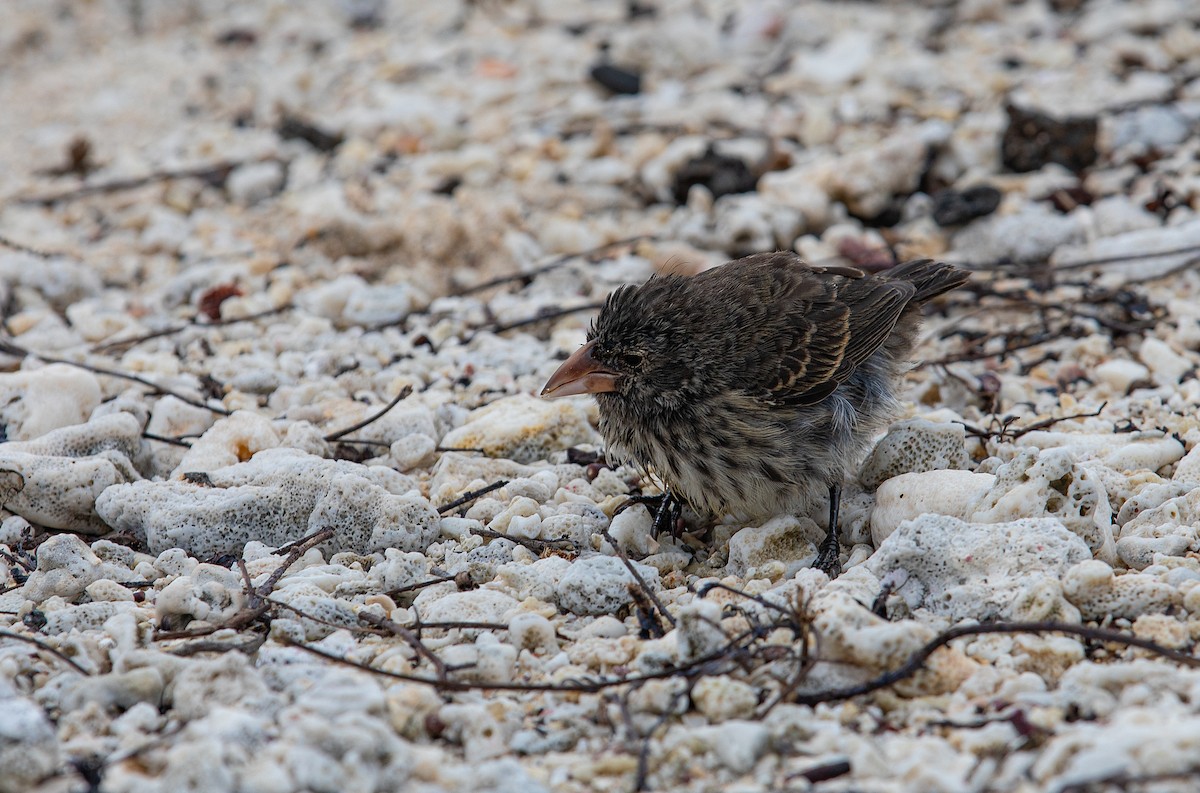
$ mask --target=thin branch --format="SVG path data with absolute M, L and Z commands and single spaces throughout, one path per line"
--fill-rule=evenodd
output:
M 120 350 L 124 351 L 141 343 L 179 333 L 192 328 L 210 328 L 221 327 L 244 322 L 250 322 L 279 314 L 294 308 L 290 303 L 249 315 L 202 322 L 196 320 L 133 337 L 108 341 L 93 347 L 90 352 L 97 353 L 109 353 Z
M 1005 439 L 1014 440 L 1032 432 L 1046 429 L 1062 422 L 1083 418 L 1098 417 L 1107 405 L 1107 401 L 1101 404 L 1096 410 L 1059 417 L 1052 417 L 1038 421 L 1026 426 L 1010 429 L 1011 424 L 1015 417 L 1009 416 L 1002 420 L 1000 430 L 985 430 L 960 421 L 953 422 L 962 425 L 969 435 L 986 440 L 995 439 Z
M 386 594 L 393 599 L 399 595 L 419 590 L 442 583 L 455 581 L 455 576 L 445 576 L 411 584 L 390 591 Z
M 36 248 L 14 241 L 7 237 L 0 235 L 0 244 L 11 249 L 45 259 L 53 258 L 61 256 L 67 256 L 67 254 Z
M 156 641 L 170 640 L 206 636 L 226 628 L 240 629 L 262 618 L 274 604 L 269 596 L 289 568 L 294 564 L 309 550 L 325 542 L 335 535 L 334 529 L 328 528 L 313 533 L 279 549 L 277 552 L 289 551 L 287 556 L 281 564 L 277 566 L 263 584 L 257 587 L 252 586 L 242 560 L 239 561 L 248 597 L 248 604 L 231 617 L 225 624 L 211 625 L 195 630 L 190 630 L 156 633 L 154 637 Z
M 405 385 L 395 397 L 386 405 L 373 415 L 344 429 L 329 434 L 324 437 L 325 442 L 334 442 L 348 435 L 373 423 L 381 418 L 412 393 L 413 389 L 411 385 Z
M 1092 321 L 1113 332 L 1131 335 L 1141 333 L 1154 327 L 1159 318 L 1154 316 L 1127 322 L 1084 310 L 1070 303 L 1046 302 L 1030 296 L 1025 288 L 999 291 L 984 283 L 972 283 L 968 289 L 973 294 L 969 299 L 952 302 L 952 307 L 969 306 L 975 310 L 972 315 L 996 311 L 1047 312 L 1056 312 L 1077 318 Z M 1097 293 L 1091 293 L 1084 300 L 1090 304 L 1109 304 L 1117 302 L 1123 290 L 1102 290 Z M 1000 302 L 978 303 L 984 297 L 992 298 Z M 1085 284 L 1061 284 L 1065 286 L 1074 285 L 1091 287 Z
M 1062 417 L 1052 417 L 1038 421 L 1024 427 L 1018 428 L 1009 433 L 1009 437 L 1013 439 L 1019 438 L 1028 433 L 1048 428 L 1058 423 L 1083 418 L 1098 417 L 1108 404 L 1106 400 L 1094 411 L 1074 414 Z
M 445 663 L 422 642 L 415 632 L 404 626 L 390 619 L 378 616 L 370 612 L 362 612 L 357 615 L 359 620 L 380 629 L 388 632 L 404 640 L 417 654 L 426 659 L 434 666 L 439 679 L 445 679 L 447 675 L 447 669 Z
M 785 607 L 771 601 L 759 595 L 755 595 L 736 588 L 718 581 L 704 583 L 695 593 L 700 599 L 706 598 L 709 593 L 716 590 L 725 591 L 757 603 L 766 609 L 775 611 L 785 617 L 794 618 L 795 614 L 794 610 Z
M 637 766 L 633 792 L 638 793 L 648 790 L 649 760 L 651 744 L 654 734 L 664 726 L 672 716 L 676 715 L 680 703 L 691 697 L 694 686 L 690 685 L 675 693 L 668 705 L 646 732 L 639 736 L 629 706 L 629 697 L 635 687 L 628 689 L 618 701 L 626 731 L 630 738 L 640 737 L 640 744 L 637 754 Z
M 172 396 L 187 404 L 224 416 L 231 416 L 231 411 L 210 405 L 184 395 L 136 375 L 35 352 L 26 349 L 6 340 L 0 340 L 0 352 L 22 358 L 33 357 L 48 363 L 57 363 L 75 367 L 97 374 L 110 376 L 137 383 L 152 389 L 156 393 Z
M 1162 257 L 1200 252 L 1200 245 L 1189 245 L 1163 250 L 1114 255 L 1076 260 L 1051 266 L 1047 258 L 1030 261 L 1015 261 L 997 260 L 982 262 L 947 262 L 974 272 L 985 272 L 1002 270 L 1007 274 L 1012 274 L 1013 269 L 1023 273 L 1041 267 L 1049 267 L 1054 272 L 1067 271 L 1102 265 L 1151 259 Z
M 515 683 L 495 682 L 485 683 L 451 679 L 442 680 L 376 668 L 283 636 L 276 638 L 283 644 L 294 647 L 333 662 L 394 679 L 426 685 L 445 691 L 484 691 L 563 692 L 594 693 L 613 687 L 679 676 L 689 676 L 712 662 L 726 659 L 747 639 L 753 637 L 754 631 L 745 631 L 720 648 L 684 664 L 653 672 L 625 678 L 614 678 L 591 681 L 565 681 L 561 683 Z
M 504 487 L 508 484 L 508 480 L 497 480 L 497 481 L 475 491 L 467 492 L 457 499 L 437 509 L 438 513 L 444 515 L 482 496 Z
M 515 282 L 522 282 L 529 283 L 537 276 L 558 268 L 577 258 L 584 258 L 607 252 L 615 248 L 643 241 L 656 239 L 655 235 L 638 235 L 597 246 L 597 248 L 560 255 L 549 262 L 531 270 L 495 278 L 485 282 L 468 287 L 453 293 L 455 297 L 468 296 L 495 287 Z
M 795 670 L 782 684 L 779 690 L 758 711 L 757 718 L 763 719 L 779 704 L 789 699 L 807 677 L 820 658 L 821 640 L 820 633 L 811 628 L 812 621 L 807 615 L 807 609 L 798 601 L 790 615 L 792 623 L 790 627 L 794 636 L 799 639 L 800 651 Z
M 468 342 L 481 333 L 486 332 L 497 334 L 556 319 L 573 314 L 602 309 L 604 302 L 593 302 L 572 307 L 540 312 L 535 316 L 503 324 L 499 323 L 478 328 L 468 337 L 463 341 Z
M 672 628 L 677 624 L 674 618 L 647 585 L 646 582 L 609 532 L 607 527 L 600 534 L 612 546 L 616 555 L 626 568 L 638 586 L 657 611 L 667 622 Z M 657 626 L 661 632 L 661 626 Z M 662 635 L 666 631 L 658 633 Z
M 326 528 L 306 536 L 286 547 L 290 547 L 290 552 L 283 562 L 276 568 L 264 583 L 256 590 L 261 597 L 266 598 L 273 590 L 288 569 L 310 550 L 333 538 L 335 531 L 331 528 Z
M 1196 790 L 1196 780 L 1200 775 L 1200 766 L 1192 765 L 1178 771 L 1141 774 L 1133 774 L 1127 771 L 1118 771 L 1081 781 L 1068 784 L 1058 789 L 1059 793 L 1091 793 L 1104 789 L 1126 791 L 1136 786 L 1140 789 L 1144 786 L 1159 782 L 1192 780 L 1186 789 Z
M 184 448 L 191 448 L 191 444 L 178 438 L 163 436 L 148 432 L 142 431 L 142 437 L 153 441 L 160 442 Z
M 34 637 L 0 629 L 0 639 L 7 638 L 27 643 L 33 645 L 68 665 L 84 676 L 92 675 L 75 661 L 57 649 Z
M 124 178 L 96 184 L 92 184 L 65 191 L 38 196 L 32 196 L 16 199 L 21 204 L 47 206 L 97 195 L 126 191 L 161 182 L 179 179 L 196 178 L 219 184 L 223 183 L 234 169 L 248 161 L 227 161 L 207 165 L 170 171 L 158 171 L 139 177 Z M 279 161 L 275 158 L 266 158 L 252 162 Z
M 564 537 L 549 539 L 525 538 L 499 532 L 484 528 L 471 529 L 473 534 L 494 539 L 500 539 L 509 541 L 523 546 L 539 553 L 546 549 L 565 544 L 570 550 L 576 550 L 575 544 L 571 539 Z
M 389 635 L 387 631 L 379 629 L 347 624 L 317 616 L 295 606 L 273 597 L 265 599 L 272 605 L 291 612 L 304 619 L 340 630 L 347 630 L 355 633 L 378 636 L 385 636 Z
M 1114 255 L 1072 261 L 1054 265 L 1052 270 L 1056 273 L 1107 264 L 1138 261 L 1183 254 L 1193 254 L 1200 253 L 1200 245 L 1190 245 L 1164 250 Z
M 982 341 L 986 342 L 993 338 L 1005 338 L 1005 348 L 994 352 L 988 352 L 981 349 L 981 344 L 976 344 L 976 350 L 929 360 L 920 361 L 914 368 L 921 368 L 932 365 L 943 366 L 953 363 L 971 362 L 995 358 L 1003 359 L 1015 352 L 1037 346 L 1052 341 L 1062 339 L 1066 334 L 1064 329 L 1053 333 L 1041 332 L 1028 335 L 1029 328 L 1025 328 L 1014 334 L 999 334 L 991 335 Z M 1020 339 L 1014 342 L 1013 337 Z
M 416 630 L 434 629 L 449 630 L 455 629 L 464 630 L 482 630 L 509 631 L 509 624 L 475 621 L 437 621 L 427 622 L 417 619 L 412 625 L 403 627 Z
M 1200 658 L 1188 654 L 1130 634 L 1079 625 L 1049 622 L 1016 622 L 958 626 L 944 631 L 916 652 L 901 666 L 862 684 L 806 694 L 796 695 L 792 701 L 798 704 L 814 705 L 820 703 L 841 701 L 889 687 L 914 675 L 934 652 L 954 640 L 962 637 L 987 634 L 1044 633 L 1064 633 L 1095 641 L 1119 643 L 1144 649 L 1190 667 L 1200 667 Z
M 338 438 L 338 443 L 349 445 L 361 445 L 385 448 L 390 448 L 391 444 L 383 441 L 379 441 L 363 439 L 349 438 L 343 438 Z

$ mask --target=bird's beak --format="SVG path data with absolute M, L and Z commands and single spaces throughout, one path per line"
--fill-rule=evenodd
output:
M 589 393 L 593 394 L 616 391 L 616 382 L 618 374 L 606 368 L 592 356 L 595 345 L 594 341 L 587 343 L 565 360 L 548 381 L 541 392 L 543 398 L 555 398 Z

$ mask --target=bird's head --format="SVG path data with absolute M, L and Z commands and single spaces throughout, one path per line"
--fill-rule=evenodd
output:
M 625 286 L 612 293 L 588 333 L 586 344 L 566 359 L 545 385 L 541 393 L 543 397 L 552 398 L 582 394 L 611 395 L 666 407 L 686 400 L 696 383 L 696 371 L 690 350 L 694 343 L 681 323 L 683 305 L 678 295 L 682 277 L 668 276 L 654 279 L 640 286 Z

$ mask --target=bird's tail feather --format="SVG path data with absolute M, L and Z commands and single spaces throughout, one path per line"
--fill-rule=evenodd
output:
M 919 304 L 961 286 L 969 280 L 969 273 L 952 265 L 929 259 L 909 261 L 887 271 L 886 277 L 891 280 L 902 280 L 913 284 L 917 288 L 912 301 Z

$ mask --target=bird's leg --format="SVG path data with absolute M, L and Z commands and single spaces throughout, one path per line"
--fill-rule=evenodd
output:
M 662 495 L 649 495 L 639 494 L 627 496 L 625 501 L 618 506 L 614 511 L 614 516 L 636 505 L 646 505 L 650 511 L 655 512 L 659 507 L 664 496 Z
M 828 534 L 820 546 L 818 555 L 813 566 L 825 572 L 832 578 L 836 578 L 841 572 L 839 532 L 838 528 L 841 488 L 839 484 L 830 484 L 829 489 L 829 517 Z
M 678 530 L 679 520 L 682 515 L 683 503 L 668 490 L 664 494 L 656 512 L 652 526 L 653 535 L 657 536 L 666 530 L 674 537 L 678 537 Z
M 676 533 L 676 527 L 681 516 L 683 505 L 669 490 L 660 495 L 640 495 L 628 496 L 626 501 L 617 508 L 613 515 L 618 514 L 628 508 L 640 504 L 646 505 L 653 515 L 652 531 L 654 536 L 658 536 L 665 530 L 669 530 L 673 537 Z

